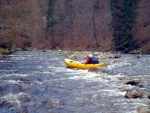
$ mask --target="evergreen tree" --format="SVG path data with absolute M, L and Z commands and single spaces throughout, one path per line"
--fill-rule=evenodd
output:
M 118 51 L 127 52 L 133 49 L 133 48 L 135 44 L 133 40 L 134 40 L 134 34 L 133 30 L 136 22 L 137 10 L 136 12 L 138 1 L 139 0 L 121 0 L 123 1 L 117 0 L 111 0 L 111 7 L 113 19 L 112 23 L 113 27 L 113 31 L 114 43 L 115 49 Z
M 48 6 L 47 19 L 47 29 L 50 33 L 51 34 L 52 34 L 54 25 L 55 25 L 54 14 L 54 6 L 55 0 L 49 0 L 48 2 Z
M 51 43 L 51 48 L 54 48 L 54 44 L 53 46 L 54 42 L 54 27 L 55 23 L 54 14 L 54 9 L 55 5 L 54 7 L 55 3 L 55 0 L 48 0 L 48 6 L 47 19 L 47 31 L 50 37 Z

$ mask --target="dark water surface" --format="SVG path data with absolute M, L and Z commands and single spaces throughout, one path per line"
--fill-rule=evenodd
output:
M 21 51 L 7 56 L 6 58 L 0 59 L 0 113 L 137 113 L 139 108 L 149 108 L 150 100 L 145 96 L 142 99 L 128 99 L 124 97 L 126 92 L 124 88 L 128 89 L 132 89 L 134 88 L 144 92 L 145 95 L 150 91 L 150 55 L 142 55 L 141 58 L 136 58 L 137 55 L 122 55 L 122 57 L 118 59 L 104 59 L 108 64 L 104 69 L 108 71 L 108 73 L 100 72 L 89 72 L 86 70 L 79 70 L 66 68 L 66 66 L 63 61 L 65 57 L 62 51 L 51 51 L 47 52 L 37 51 Z M 126 82 L 133 79 L 141 79 L 143 84 L 143 88 L 135 87 L 137 86 L 126 85 Z

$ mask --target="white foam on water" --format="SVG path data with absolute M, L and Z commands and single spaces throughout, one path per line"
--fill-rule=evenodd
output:
M 0 60 L 1 63 L 10 62 L 12 61 L 8 61 Z
M 115 78 L 114 77 L 118 78 L 116 77 L 124 77 L 126 76 L 121 73 L 119 73 L 115 75 L 107 75 L 107 76 Z
M 135 110 L 133 111 L 128 112 L 130 111 L 125 112 L 127 113 L 137 113 L 137 111 Z
M 85 79 L 86 80 L 93 79 L 97 78 L 95 79 L 100 78 L 101 75 L 99 74 L 94 73 L 90 72 L 87 71 L 89 70 L 76 70 L 78 71 L 74 71 L 70 74 L 73 75 L 75 75 L 68 78 L 69 79 L 75 79 L 73 80 Z
M 117 67 L 128 66 L 126 65 L 131 65 L 131 63 L 127 61 L 122 61 L 124 62 L 113 63 L 107 66 L 108 69 L 112 69 Z
M 12 74 L 12 76 L 18 76 L 23 77 L 32 76 L 29 74 Z
M 136 102 L 135 103 L 131 103 L 132 105 L 136 107 L 139 106 L 145 107 L 149 107 L 149 106 L 143 103 L 139 102 L 140 103 Z
M 59 60 L 59 58 L 57 57 L 52 57 L 49 59 L 56 61 L 54 60 Z M 41 58 L 42 58 L 42 57 L 41 56 Z
M 40 66 L 37 66 L 37 68 L 42 69 L 44 67 Z
M 20 84 L 21 81 L 19 80 L 15 81 L 17 80 L 7 80 L 8 83 L 15 84 Z
M 68 68 L 67 67 L 66 72 L 74 72 L 74 70 L 70 68 Z
M 41 85 L 45 82 L 41 81 L 43 82 L 37 81 L 33 83 L 35 83 Z M 33 84 L 32 83 L 32 85 L 33 85 Z
M 54 71 L 55 72 L 71 72 L 69 71 L 73 72 L 73 70 L 68 68 L 67 69 L 64 67 L 57 67 L 53 65 L 49 66 L 46 68 L 48 69 L 52 72 L 51 73 Z
M 6 101 L 9 103 L 13 104 L 14 105 L 18 105 L 16 106 L 21 107 L 21 101 L 20 103 L 19 98 L 26 96 L 29 96 L 25 93 L 21 92 L 20 93 L 14 94 L 10 93 L 2 97 L 0 97 L 1 100 Z
M 7 78 L 16 76 L 17 77 L 23 77 L 32 76 L 29 74 L 5 74 L 4 76 L 0 76 L 0 78 Z
M 148 75 L 137 75 L 137 77 L 144 78 L 144 77 L 148 79 L 150 79 L 150 74 Z
M 99 77 L 103 78 L 103 80 L 107 80 L 109 82 L 116 82 L 120 81 L 119 77 L 120 78 L 126 77 L 120 73 L 116 75 L 109 75 L 105 73 L 102 73 L 98 75 L 101 75 Z M 96 80 L 98 80 L 97 78 Z M 112 83 L 112 85 L 113 85 L 113 84 Z M 116 84 L 115 83 L 115 85 L 116 85 Z
M 50 71 L 42 71 L 44 72 L 40 72 L 38 73 L 42 73 L 46 74 L 51 73 Z
M 106 92 L 107 95 L 112 96 L 125 96 L 126 92 L 121 92 L 117 90 L 119 89 L 103 89 L 105 90 L 101 90 L 101 92 Z
M 90 75 L 85 75 L 77 76 L 69 77 L 69 79 L 79 80 L 80 79 L 85 79 L 86 80 L 94 78 L 98 78 L 100 76 L 97 74 L 92 74 Z

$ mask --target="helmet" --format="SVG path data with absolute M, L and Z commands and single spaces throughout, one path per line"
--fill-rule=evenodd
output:
M 87 56 L 91 57 L 94 55 L 91 54 Z

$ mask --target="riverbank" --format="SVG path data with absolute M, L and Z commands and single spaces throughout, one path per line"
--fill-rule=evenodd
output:
M 7 54 L 12 53 L 16 51 L 22 51 L 24 49 L 19 48 L 11 49 L 11 50 L 4 48 L 0 48 L 0 54 L 2 55 L 3 54 Z
M 17 48 L 13 50 L 9 50 L 4 48 L 0 48 L 0 60 L 2 58 L 6 58 L 7 57 L 6 54 L 10 54 L 15 52 L 16 51 L 22 51 L 22 49 L 21 48 Z
M 0 58 L 7 54 L 11 54 L 17 51 L 24 51 L 22 50 L 31 51 L 33 49 L 30 48 L 24 48 L 26 49 L 19 48 L 15 48 L 10 50 L 5 48 L 1 48 L 0 46 Z
M 8 49 L 0 48 L 0 57 L 2 54 L 6 54 L 10 52 L 9 51 Z

